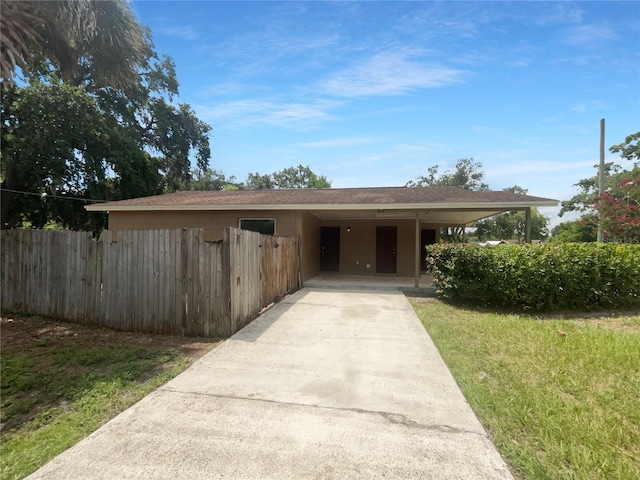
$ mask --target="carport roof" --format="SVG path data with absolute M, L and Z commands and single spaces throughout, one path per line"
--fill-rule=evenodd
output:
M 108 211 L 113 212 L 136 211 L 235 211 L 300 210 L 308 211 L 321 218 L 414 218 L 417 212 L 424 222 L 445 221 L 442 214 L 446 213 L 446 221 L 460 224 L 468 224 L 478 219 L 508 210 L 521 210 L 532 207 L 557 206 L 557 200 L 503 191 L 474 191 L 453 187 L 380 187 L 370 188 L 292 189 L 219 191 L 189 191 L 90 205 L 85 208 L 89 211 Z

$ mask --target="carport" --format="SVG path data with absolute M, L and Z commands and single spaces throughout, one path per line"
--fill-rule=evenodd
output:
M 404 279 L 413 273 L 413 288 L 420 288 L 426 245 L 440 241 L 440 228 L 462 229 L 474 226 L 477 221 L 500 213 L 521 211 L 525 212 L 525 242 L 531 243 L 531 208 L 557 205 L 557 200 L 542 198 L 505 191 L 473 191 L 453 187 L 353 189 L 365 191 L 349 198 L 337 208 L 334 204 L 317 205 L 310 211 L 321 220 L 321 263 L 325 253 L 323 228 L 333 228 L 338 230 L 339 249 L 343 247 L 343 240 L 358 236 L 339 256 L 341 262 L 334 262 L 335 269 L 328 270 L 348 275 L 395 274 Z M 375 245 L 375 271 L 359 271 L 354 262 L 359 266 L 358 253 L 369 245 Z M 388 248 L 392 261 L 392 269 L 377 268 L 382 263 L 389 264 L 379 252 L 387 242 L 380 234 L 382 229 L 393 229 L 391 235 L 397 237 Z M 399 238 L 403 233 L 404 241 Z M 328 272 L 320 268 L 322 273 Z

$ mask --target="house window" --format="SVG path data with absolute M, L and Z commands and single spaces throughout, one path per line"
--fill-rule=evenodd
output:
M 271 235 L 275 235 L 275 219 L 271 218 L 271 219 L 262 218 L 258 219 L 252 218 L 241 218 L 239 222 L 239 227 L 242 229 L 257 232 L 262 234 Z

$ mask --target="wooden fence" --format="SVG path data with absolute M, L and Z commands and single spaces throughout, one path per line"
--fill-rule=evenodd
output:
M 89 325 L 101 326 L 127 331 L 194 336 L 227 336 L 239 330 L 257 316 L 261 308 L 300 288 L 299 238 L 269 236 L 226 227 L 222 242 L 205 242 L 202 229 L 131 231 L 119 230 L 115 239 L 111 231 L 104 231 L 97 241 L 84 232 L 28 230 L 3 231 L 0 246 L 1 307 L 3 311 L 43 315 Z

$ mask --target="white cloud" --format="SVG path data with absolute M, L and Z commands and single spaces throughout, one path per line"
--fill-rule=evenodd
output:
M 522 57 L 524 58 L 517 59 L 510 62 L 509 63 L 511 66 L 516 67 L 526 67 L 530 66 L 533 62 L 530 58 L 526 58 Z
M 233 101 L 214 106 L 201 105 L 194 107 L 199 116 L 210 122 L 215 123 L 224 119 L 243 126 L 258 124 L 265 124 L 289 128 L 299 128 L 310 122 L 321 120 L 329 120 L 334 117 L 328 112 L 338 104 L 330 102 L 321 102 L 309 103 L 281 102 L 250 99 Z
M 200 35 L 196 28 L 190 26 L 180 25 L 173 26 L 167 26 L 156 28 L 159 33 L 167 36 L 179 38 L 179 39 L 189 41 L 197 40 L 200 36 Z
M 604 103 L 600 101 L 596 100 L 592 100 L 584 102 L 574 105 L 571 110 L 578 113 L 583 113 L 595 111 L 603 111 L 606 107 Z
M 425 62 L 415 59 L 423 52 L 410 49 L 399 49 L 379 53 L 368 59 L 336 73 L 330 76 L 319 84 L 326 94 L 344 97 L 398 95 L 419 89 L 435 88 L 460 82 L 466 72 L 434 63 Z
M 588 161 L 570 162 L 531 161 L 519 163 L 513 163 L 499 166 L 493 165 L 485 171 L 487 177 L 497 177 L 530 174 L 550 173 L 552 172 L 556 173 L 565 171 L 572 172 L 584 168 L 592 167 L 594 163 L 593 159 Z
M 366 145 L 383 141 L 381 138 L 369 137 L 346 137 L 342 138 L 336 138 L 318 141 L 301 143 L 293 145 L 296 147 L 321 148 L 339 148 Z
M 540 26 L 546 26 L 558 24 L 573 24 L 581 22 L 585 15 L 583 10 L 579 4 L 567 2 L 541 2 L 537 4 L 530 3 L 529 6 L 540 6 L 532 17 L 533 23 Z
M 571 45 L 585 47 L 601 47 L 604 41 L 615 39 L 619 36 L 614 29 L 607 25 L 601 25 L 599 26 L 587 24 L 583 24 L 567 29 L 565 40 Z

